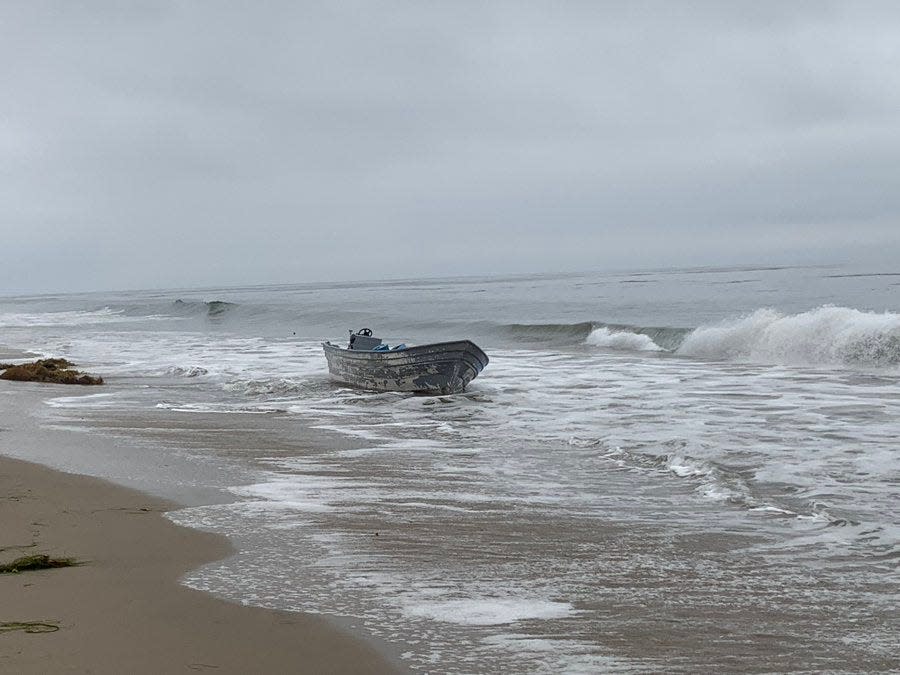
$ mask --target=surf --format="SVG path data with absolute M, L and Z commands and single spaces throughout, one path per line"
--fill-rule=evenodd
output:
M 770 308 L 759 309 L 744 316 L 697 328 L 687 335 L 675 352 L 680 355 L 714 359 L 771 363 L 787 365 L 889 367 L 900 366 L 900 314 L 868 312 L 845 307 L 825 306 L 795 314 L 785 314 Z

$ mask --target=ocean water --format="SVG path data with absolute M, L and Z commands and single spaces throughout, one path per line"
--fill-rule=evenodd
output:
M 415 672 L 886 672 L 900 667 L 900 269 L 747 267 L 133 292 L 0 298 L 0 343 L 74 360 L 109 379 L 109 386 L 50 399 L 41 414 L 42 424 L 120 439 L 121 456 L 74 455 L 45 461 L 164 493 L 222 494 L 222 499 L 184 499 L 190 506 L 169 514 L 178 523 L 227 534 L 238 546 L 237 556 L 190 573 L 184 583 L 245 603 L 349 617 L 351 623 L 389 642 Z M 487 351 L 492 362 L 463 395 L 432 397 L 360 391 L 329 382 L 320 344 L 363 326 L 392 343 L 471 338 Z

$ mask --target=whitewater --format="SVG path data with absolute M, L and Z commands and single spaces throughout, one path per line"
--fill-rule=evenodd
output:
M 101 392 L 68 392 L 49 398 L 39 422 L 85 435 L 112 435 L 120 442 L 118 456 L 98 456 L 91 448 L 67 457 L 27 457 L 67 470 L 99 476 L 174 498 L 186 507 L 168 514 L 175 522 L 228 535 L 238 548 L 235 557 L 191 572 L 184 583 L 240 602 L 338 616 L 392 645 L 414 672 L 885 672 L 899 668 L 900 544 L 900 271 L 853 267 L 742 267 L 197 289 L 0 298 L 0 343 L 35 353 L 70 358 L 110 382 Z M 390 343 L 471 338 L 487 351 L 492 363 L 462 396 L 430 397 L 363 392 L 329 382 L 320 343 L 369 326 Z

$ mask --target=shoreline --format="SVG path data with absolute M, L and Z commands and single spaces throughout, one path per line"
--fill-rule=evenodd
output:
M 117 673 L 206 672 L 229 673 L 262 672 L 374 673 L 404 672 L 403 666 L 375 642 L 338 625 L 339 619 L 239 605 L 182 585 L 179 581 L 188 571 L 230 556 L 235 550 L 223 536 L 178 526 L 163 515 L 179 506 L 174 502 L 92 477 L 64 472 L 8 455 L 12 443 L 47 443 L 29 418 L 11 419 L 17 406 L 4 406 L 0 419 L 0 564 L 30 553 L 74 558 L 83 564 L 73 567 L 0 575 L 0 622 L 47 622 L 58 627 L 57 631 L 35 634 L 17 630 L 0 632 L 0 671 L 27 673 L 64 672 Z M 4 387 L 3 398 L 15 395 L 16 384 Z

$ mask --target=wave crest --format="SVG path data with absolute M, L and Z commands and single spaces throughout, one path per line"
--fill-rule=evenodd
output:
M 186 315 L 199 314 L 204 314 L 210 317 L 217 317 L 223 315 L 232 308 L 238 306 L 234 303 L 219 300 L 205 301 L 186 301 L 181 299 L 177 299 L 172 303 L 172 307 L 180 314 Z
M 654 327 L 587 321 L 567 324 L 508 324 L 499 327 L 500 332 L 505 338 L 521 343 L 563 347 L 578 344 L 586 344 L 613 349 L 631 351 L 672 351 L 679 345 L 689 329 L 670 327 Z
M 701 326 L 689 334 L 677 350 L 677 354 L 717 359 L 758 361 L 789 364 L 812 365 L 893 366 L 900 365 L 900 315 L 888 312 L 876 313 L 841 307 L 827 306 L 798 314 L 786 315 L 772 309 L 760 309 L 746 316 L 709 326 Z
M 562 344 L 575 344 L 584 340 L 590 333 L 595 325 L 591 322 L 581 322 L 566 324 L 508 324 L 500 326 L 500 333 L 507 337 L 518 342 Z
M 604 326 L 593 330 L 586 339 L 586 343 L 592 345 L 610 349 L 630 351 L 663 351 L 663 348 L 656 344 L 652 338 L 644 334 L 622 330 L 616 331 Z

